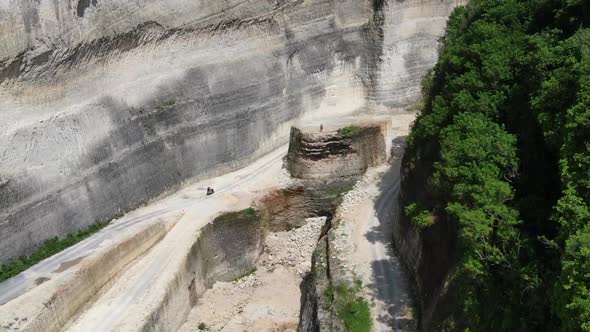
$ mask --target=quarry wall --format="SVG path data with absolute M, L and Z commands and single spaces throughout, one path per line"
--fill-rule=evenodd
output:
M 196 305 L 198 299 L 217 281 L 231 281 L 248 274 L 256 267 L 256 263 L 264 248 L 264 231 L 258 217 L 250 217 L 238 216 L 234 217 L 230 214 L 226 214 L 222 218 L 218 218 L 201 230 L 197 240 L 187 253 L 185 267 L 177 272 L 174 281 L 170 284 L 162 301 L 143 324 L 140 331 L 177 331 L 185 321 L 192 307 Z
M 446 18 L 458 1 L 288 0 L 199 0 L 105 1 L 97 0 L 0 0 L 0 263 L 32 251 L 46 239 L 79 230 L 99 220 L 107 220 L 119 212 L 132 209 L 192 179 L 236 168 L 285 143 L 293 119 L 349 114 L 367 107 L 388 107 L 408 104 L 418 97 L 420 76 L 436 61 L 438 38 L 442 35 Z

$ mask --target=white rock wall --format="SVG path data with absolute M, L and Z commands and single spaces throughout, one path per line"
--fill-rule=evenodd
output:
M 383 27 L 384 34 L 382 50 L 374 83 L 374 93 L 373 97 L 376 104 L 392 107 L 405 106 L 414 102 L 420 97 L 421 89 L 421 80 L 425 73 L 434 66 L 438 58 L 439 42 L 444 33 L 448 16 L 456 6 L 466 3 L 466 0 L 388 0 L 383 8 Z
M 380 12 L 371 0 L 79 0 L 0 0 L 0 263 L 30 252 L 47 238 L 69 233 L 137 206 L 196 177 L 237 167 L 286 142 L 290 125 L 296 119 L 350 114 L 369 105 L 394 105 L 416 99 L 418 77 L 435 61 L 435 36 L 442 34 L 444 19 L 456 0 L 391 2 Z M 426 39 L 434 42 L 420 44 L 420 52 L 411 52 L 413 43 L 422 39 L 426 27 L 431 27 Z M 412 62 L 406 54 L 428 54 Z

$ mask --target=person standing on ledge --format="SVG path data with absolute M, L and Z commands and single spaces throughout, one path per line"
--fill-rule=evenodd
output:
M 324 131 L 323 130 L 323 124 L 320 124 L 320 132 Z

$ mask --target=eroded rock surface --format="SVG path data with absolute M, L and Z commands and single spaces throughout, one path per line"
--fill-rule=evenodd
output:
M 390 120 L 379 123 L 346 126 L 334 131 L 311 132 L 307 131 L 303 132 L 294 126 L 291 131 L 289 150 L 286 160 L 286 167 L 294 178 L 313 179 L 358 176 L 364 174 L 368 167 L 374 166 L 384 162 L 387 157 L 387 149 L 386 139 L 390 125 Z

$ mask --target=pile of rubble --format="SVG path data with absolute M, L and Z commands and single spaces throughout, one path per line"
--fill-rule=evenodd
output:
M 264 253 L 260 259 L 260 265 L 264 267 L 269 271 L 273 271 L 279 265 L 296 268 L 299 275 L 303 275 L 310 271 L 311 265 L 311 257 L 316 246 L 322 229 L 326 222 L 326 217 L 318 217 L 316 218 L 310 218 L 306 219 L 306 223 L 301 227 L 290 231 L 271 233 L 266 237 Z
M 326 217 L 308 218 L 303 226 L 289 231 L 270 233 L 266 236 L 264 253 L 260 258 L 255 271 L 248 275 L 230 282 L 217 282 L 199 301 L 180 331 L 185 332 L 199 332 L 199 325 L 203 323 L 208 331 L 232 330 L 234 324 L 245 323 L 244 330 L 251 331 L 260 330 L 254 325 L 261 322 L 277 320 L 277 324 L 281 323 L 287 317 L 293 316 L 296 325 L 299 301 L 299 295 L 290 299 L 286 298 L 281 301 L 296 301 L 297 307 L 290 303 L 279 308 L 272 302 L 263 305 L 268 299 L 256 299 L 262 292 L 266 296 L 273 296 L 265 290 L 282 286 L 276 283 L 282 283 L 283 287 L 293 284 L 296 292 L 303 277 L 311 268 L 311 257 L 326 221 Z M 293 313 L 281 312 L 286 308 L 292 309 Z M 256 317 L 251 316 L 255 313 Z

